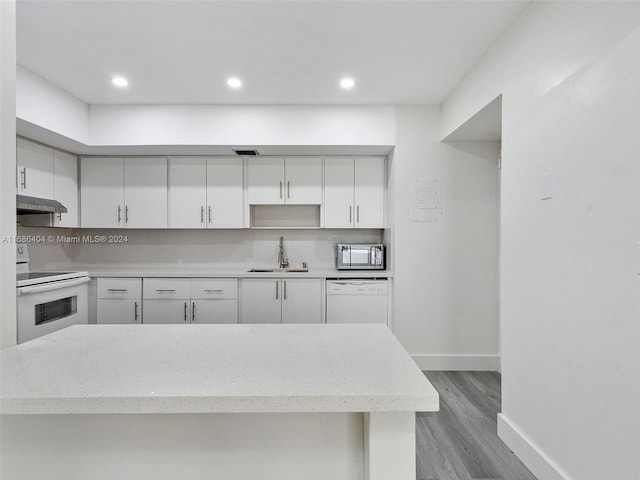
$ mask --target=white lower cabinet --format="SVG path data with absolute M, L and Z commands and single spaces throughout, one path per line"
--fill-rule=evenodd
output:
M 142 278 L 97 278 L 97 324 L 138 324 L 142 323 Z
M 241 282 L 241 323 L 281 323 L 281 292 L 280 279 L 266 278 L 258 279 L 243 279 Z
M 204 279 L 191 279 L 191 323 L 208 324 L 229 324 L 238 323 L 238 292 L 237 287 L 238 283 L 237 279 Z
M 162 300 L 144 299 L 145 324 L 177 324 L 190 323 L 190 303 L 189 299 L 175 300 Z
M 322 303 L 322 287 L 320 279 L 261 278 L 263 279 L 242 279 L 241 323 L 322 323 L 321 307 Z
M 198 323 L 204 324 L 238 323 L 237 279 L 200 279 L 178 278 L 149 278 L 144 280 L 144 301 L 145 323 L 170 324 Z

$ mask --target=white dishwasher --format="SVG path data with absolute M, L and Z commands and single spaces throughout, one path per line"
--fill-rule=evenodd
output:
M 354 280 L 327 280 L 326 287 L 326 297 L 327 301 L 326 310 L 327 323 L 379 323 L 388 324 L 388 301 L 389 285 L 388 280 Z

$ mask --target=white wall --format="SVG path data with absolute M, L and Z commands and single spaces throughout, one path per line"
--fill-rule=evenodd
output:
M 636 274 L 637 256 L 635 244 L 640 240 L 640 65 L 640 5 L 636 2 L 534 2 L 517 24 L 463 80 L 443 106 L 443 135 L 447 134 L 497 95 L 503 93 L 501 237 L 501 319 L 503 410 L 499 424 L 499 433 L 541 480 L 561 478 L 580 480 L 628 480 L 640 478 L 640 461 L 637 455 L 640 389 L 640 275 Z M 553 199 L 541 200 L 540 178 L 547 171 L 555 175 Z
M 61 235 L 71 237 L 86 235 L 123 235 L 127 237 L 126 243 L 118 244 L 63 243 L 57 242 L 30 245 L 31 269 L 55 269 L 59 267 L 82 266 L 96 271 L 105 266 L 111 268 L 169 269 L 182 267 L 194 269 L 248 268 L 266 266 L 276 267 L 279 237 L 284 236 L 285 252 L 292 267 L 299 266 L 304 260 L 311 269 L 335 269 L 335 244 L 339 242 L 381 242 L 381 231 L 376 229 L 350 230 L 257 230 L 253 229 L 207 230 L 173 230 L 67 229 L 32 227 L 19 227 L 19 233 L 26 235 Z
M 0 1 L 0 175 L 0 236 L 10 240 L 0 242 L 0 348 L 16 344 L 16 327 L 15 264 L 16 246 L 11 240 L 16 231 L 15 216 L 15 187 L 16 158 L 15 137 L 16 133 L 15 118 L 16 59 L 15 0 Z
M 498 201 L 499 195 L 497 161 L 478 158 L 440 143 L 440 111 L 438 107 L 420 106 L 397 106 L 396 146 L 393 155 L 389 189 L 394 193 L 390 214 L 394 223 L 391 235 L 394 253 L 394 332 L 423 369 L 498 369 Z M 415 178 L 439 179 L 443 185 L 443 215 L 438 222 L 410 222 L 411 186 Z
M 88 132 L 89 108 L 87 104 L 26 69 L 17 67 L 17 88 L 15 93 L 16 101 L 16 117 L 55 133 L 85 144 L 89 141 Z
M 389 106 L 345 106 L 205 105 L 91 105 L 90 110 L 90 144 L 95 145 L 299 145 L 394 145 L 394 108 Z

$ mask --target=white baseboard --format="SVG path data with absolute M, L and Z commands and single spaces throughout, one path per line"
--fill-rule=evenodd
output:
M 572 480 L 572 478 L 565 473 L 538 448 L 532 441 L 501 413 L 498 416 L 497 426 L 498 436 L 539 480 Z
M 418 354 L 413 354 L 412 357 L 421 370 L 452 371 L 500 371 L 500 357 L 497 355 L 440 355 Z

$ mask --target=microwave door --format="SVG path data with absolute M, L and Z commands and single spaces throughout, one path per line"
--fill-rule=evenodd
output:
M 351 265 L 358 266 L 366 266 L 370 265 L 370 254 L 369 249 L 363 248 L 358 249 L 352 249 L 351 256 Z

